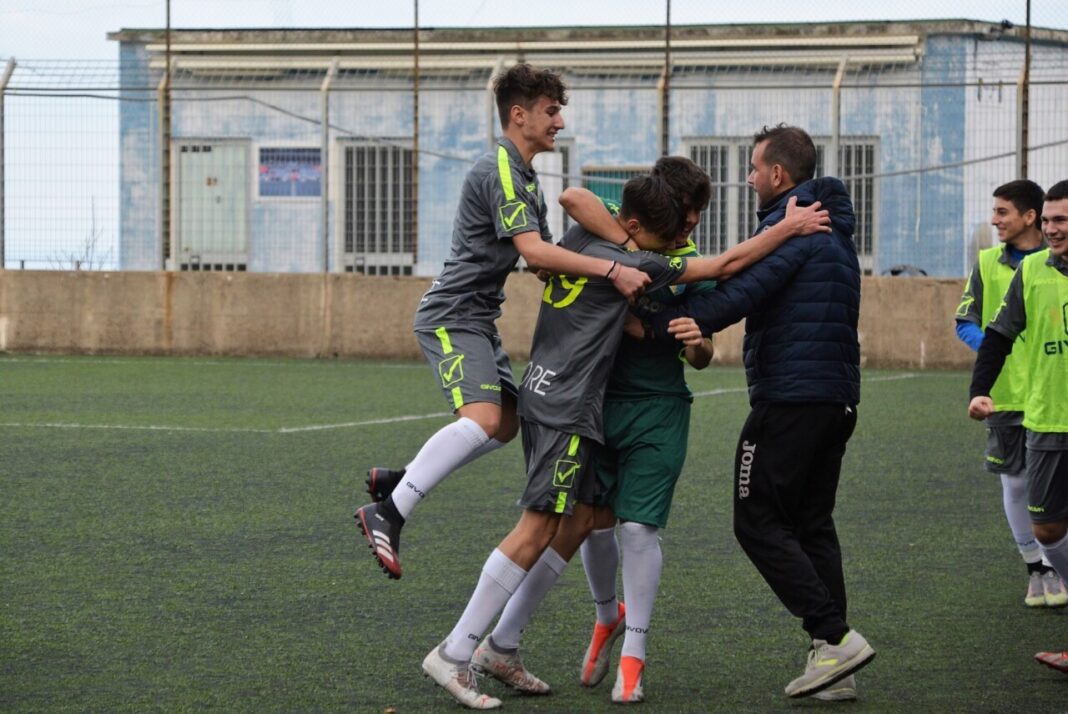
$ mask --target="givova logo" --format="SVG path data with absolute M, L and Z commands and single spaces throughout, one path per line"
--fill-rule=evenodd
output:
M 439 374 L 443 387 L 447 388 L 460 382 L 463 380 L 463 370 L 462 366 L 463 354 L 448 357 L 439 362 Z
M 1061 339 L 1048 341 L 1043 343 L 1043 352 L 1047 355 L 1059 355 L 1068 353 L 1068 339 Z M 1061 305 L 1060 316 L 1062 329 L 1068 336 L 1068 303 Z M 1055 311 L 1051 318 L 1056 319 Z
M 683 261 L 681 257 L 676 256 L 669 259 L 669 265 L 672 269 L 677 270 L 681 270 L 683 265 Z
M 579 463 L 575 461 L 566 459 L 561 459 L 556 462 L 554 471 L 553 484 L 555 488 L 566 489 L 571 489 L 580 467 Z

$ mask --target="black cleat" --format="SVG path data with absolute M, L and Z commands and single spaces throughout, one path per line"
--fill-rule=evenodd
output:
M 383 501 L 392 493 L 406 473 L 406 469 L 395 470 L 379 467 L 373 467 L 367 471 L 367 490 L 375 503 Z
M 385 514 L 381 505 L 377 503 L 372 503 L 357 510 L 354 516 L 367 540 L 377 562 L 391 579 L 400 579 L 402 572 L 399 557 L 399 537 L 403 522 L 391 518 Z

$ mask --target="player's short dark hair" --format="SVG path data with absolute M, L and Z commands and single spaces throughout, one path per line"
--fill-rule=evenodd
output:
M 565 84 L 559 75 L 548 69 L 537 69 L 526 63 L 519 63 L 500 73 L 493 79 L 493 88 L 502 128 L 507 128 L 509 120 L 511 106 L 519 105 L 529 110 L 543 95 L 566 106 L 568 98 Z
M 685 216 L 680 199 L 674 189 L 662 178 L 647 175 L 631 178 L 623 187 L 620 215 L 623 219 L 636 218 L 646 230 L 666 240 L 673 240 L 681 231 L 685 224 Z
M 1004 184 L 996 188 L 992 195 L 997 198 L 1001 198 L 1012 203 L 1019 213 L 1023 214 L 1030 210 L 1034 210 L 1037 216 L 1041 216 L 1044 193 L 1042 188 L 1034 182 L 1026 179 L 1019 179 Z
M 1068 199 L 1068 180 L 1062 180 L 1062 181 L 1055 183 L 1047 192 L 1044 198 L 1044 201 L 1056 201 L 1066 199 Z
M 708 174 L 694 162 L 686 157 L 676 156 L 664 156 L 657 160 L 651 172 L 652 176 L 662 178 L 679 195 L 682 203 L 688 209 L 705 210 L 710 203 L 712 187 Z
M 766 141 L 763 156 L 764 162 L 769 165 L 780 164 L 794 183 L 799 184 L 812 178 L 815 173 L 817 154 L 814 143 L 808 133 L 799 128 L 781 123 L 772 128 L 764 126 L 762 130 L 754 135 L 754 146 Z

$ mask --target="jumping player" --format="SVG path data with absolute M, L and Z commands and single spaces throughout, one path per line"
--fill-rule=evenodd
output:
M 495 78 L 494 89 L 503 135 L 496 149 L 478 160 L 465 179 L 454 225 L 450 256 L 441 272 L 421 301 L 415 316 L 415 334 L 457 420 L 432 435 L 401 474 L 387 474 L 372 468 L 368 482 L 375 502 L 358 509 L 355 516 L 377 562 L 391 579 L 402 577 L 399 555 L 401 529 L 417 504 L 452 471 L 513 439 L 517 432 L 516 387 L 495 323 L 504 299 L 503 286 L 521 255 L 530 266 L 570 275 L 603 278 L 626 298 L 634 298 L 650 278 L 631 266 L 592 255 L 579 255 L 552 243 L 546 220 L 546 205 L 531 161 L 537 153 L 553 150 L 557 133 L 564 128 L 561 107 L 567 103 L 566 89 L 558 74 L 519 63 Z

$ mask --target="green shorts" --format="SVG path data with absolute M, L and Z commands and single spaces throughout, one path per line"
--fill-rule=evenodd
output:
M 686 456 L 691 406 L 687 399 L 676 397 L 657 397 L 631 401 L 606 401 L 604 405 L 604 426 L 605 446 L 597 453 L 596 470 L 601 489 L 599 504 L 611 506 L 619 519 L 662 528 L 666 526 L 676 483 L 681 473 Z

